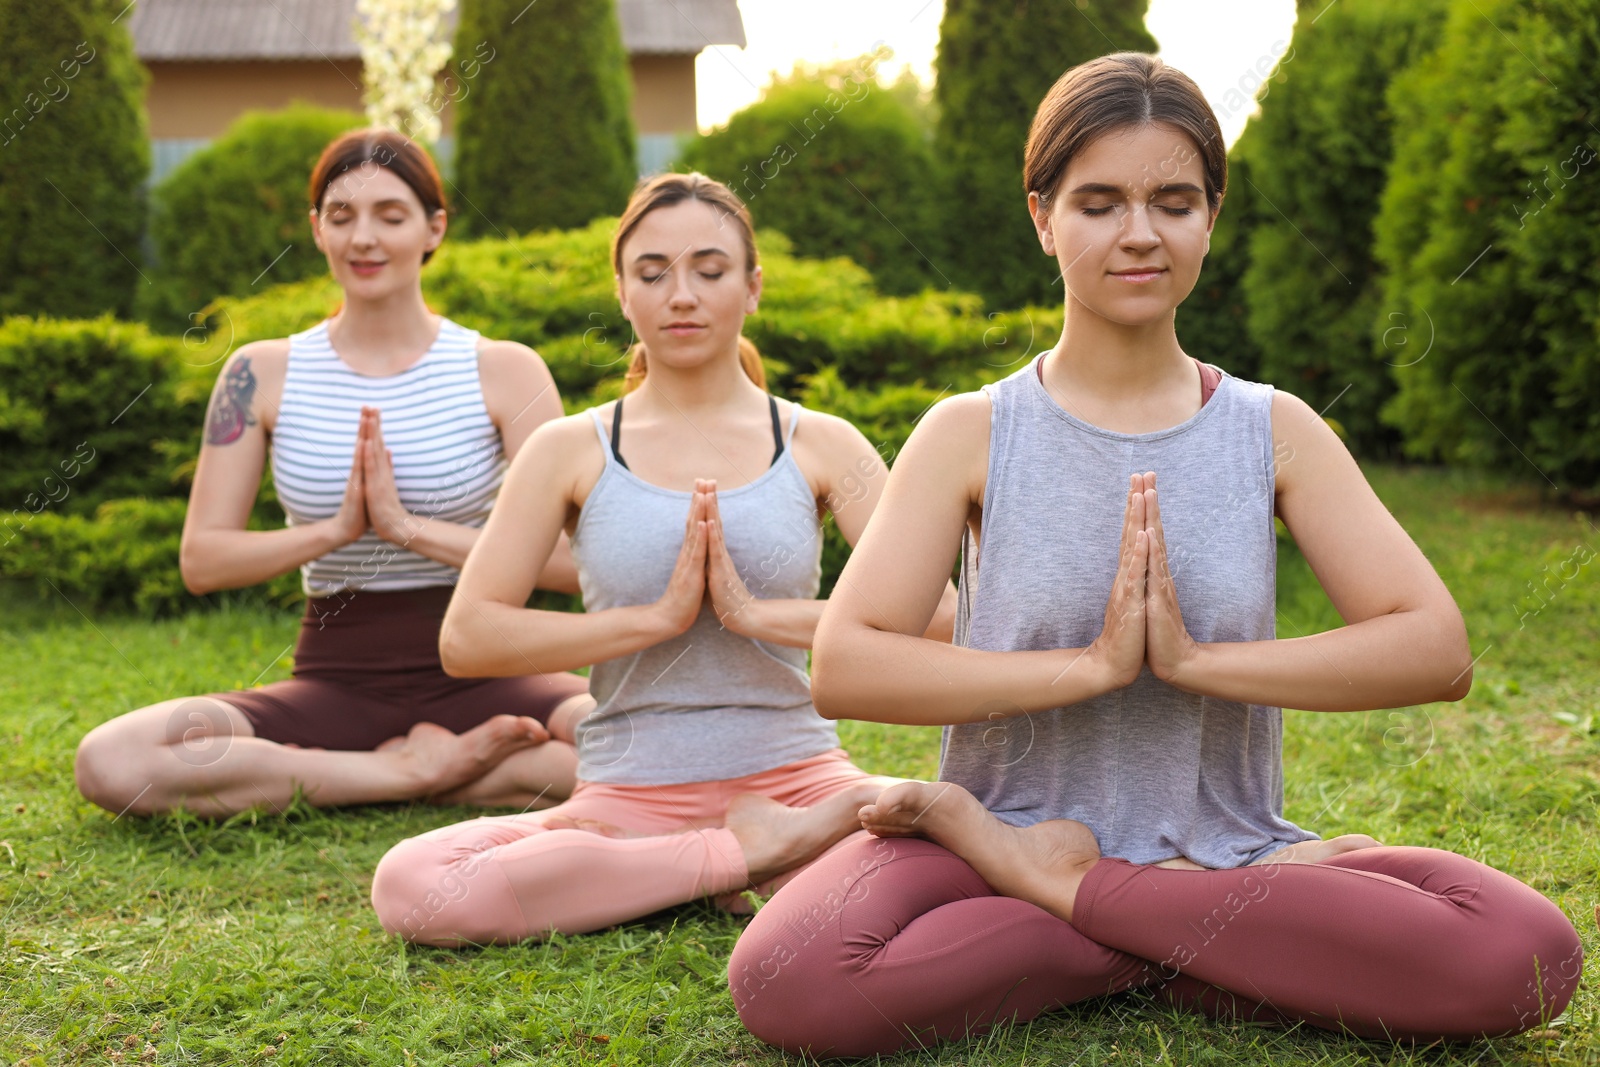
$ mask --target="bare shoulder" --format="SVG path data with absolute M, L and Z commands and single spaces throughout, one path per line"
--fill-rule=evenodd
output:
M 1354 466 L 1354 461 L 1344 444 L 1324 419 L 1300 397 L 1280 389 L 1275 389 L 1272 397 L 1271 417 L 1276 473 L 1275 488 L 1279 495 L 1292 491 L 1293 487 L 1337 467 Z
M 272 432 L 282 399 L 290 346 L 288 338 L 253 340 L 229 354 L 218 373 L 213 388 L 208 421 L 208 439 L 216 443 L 227 433 L 217 428 L 218 420 L 225 424 L 235 417 L 250 423 L 259 422 L 268 432 Z
M 531 371 L 547 371 L 546 364 L 535 350 L 521 342 L 480 337 L 477 348 L 481 372 L 525 373 Z
M 510 477 L 520 480 L 534 478 L 547 482 L 553 480 L 563 486 L 570 501 L 580 506 L 604 470 L 605 454 L 597 436 L 591 409 L 543 422 L 533 431 L 513 462 Z
M 953 474 L 959 474 L 980 499 L 987 472 L 992 407 L 989 396 L 980 390 L 956 395 L 935 403 L 918 422 L 903 452 L 916 455 L 918 461 L 940 465 Z

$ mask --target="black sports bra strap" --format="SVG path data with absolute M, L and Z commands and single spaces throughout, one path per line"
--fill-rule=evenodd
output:
M 774 465 L 783 452 L 784 446 L 781 430 L 781 423 L 775 398 L 769 395 L 769 403 L 775 447 L 772 461 Z
M 616 462 L 626 469 L 628 465 L 620 453 L 620 434 L 622 414 L 622 399 L 620 398 L 615 402 L 611 432 L 611 451 Z M 772 463 L 775 464 L 784 451 L 780 417 L 775 398 L 769 395 L 769 404 L 775 447 Z
M 612 424 L 611 443 L 611 448 L 614 459 L 624 468 L 628 468 L 627 464 L 620 454 L 619 446 L 620 442 L 620 432 L 622 413 L 622 400 L 620 397 L 615 404 Z

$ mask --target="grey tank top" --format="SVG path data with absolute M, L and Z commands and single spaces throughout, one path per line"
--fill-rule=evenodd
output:
M 1085 648 L 1100 634 L 1114 574 L 1130 473 L 1155 470 L 1168 556 L 1186 628 L 1200 642 L 1243 642 L 1275 638 L 1274 448 L 1271 427 L 1272 387 L 1224 374 L 1213 395 L 1191 419 L 1170 428 L 1140 435 L 1109 431 L 1074 417 L 1048 396 L 1035 370 L 1041 357 L 984 390 L 991 402 L 990 452 L 977 559 L 969 533 L 964 539 L 956 644 L 1000 651 Z M 1211 868 L 1236 868 L 1295 842 L 1318 837 L 1282 818 L 1281 709 L 1189 694 L 1159 680 L 1145 667 L 1130 686 L 1089 700 L 1030 715 L 1013 715 L 998 701 L 988 721 L 945 728 L 941 748 L 941 779 L 963 785 L 1007 824 L 1022 826 L 1065 816 L 1085 823 L 1096 833 L 1103 854 L 1145 864 L 1181 856 Z
M 764 771 L 840 747 L 834 724 L 818 715 L 811 702 L 806 650 L 743 637 L 724 628 L 708 603 L 687 632 L 639 652 L 593 665 L 589 685 L 598 706 L 577 729 L 578 778 L 594 782 L 659 785 L 728 779 Z M 606 465 L 584 504 L 571 543 L 586 611 L 652 603 L 664 593 L 682 545 L 691 493 L 649 484 L 616 461 L 597 410 L 591 409 Z M 815 599 L 820 587 L 822 537 L 814 494 L 788 448 L 753 482 L 717 493 L 729 555 L 751 592 L 762 599 Z M 795 404 L 788 433 L 791 441 L 802 410 Z

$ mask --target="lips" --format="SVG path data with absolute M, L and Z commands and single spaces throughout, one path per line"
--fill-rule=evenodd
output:
M 358 274 L 367 275 L 373 274 L 380 270 L 385 264 L 385 261 L 350 261 L 351 269 Z
M 1164 268 L 1148 267 L 1141 267 L 1112 272 L 1112 276 L 1131 283 L 1141 283 L 1150 281 L 1160 276 L 1164 272 Z

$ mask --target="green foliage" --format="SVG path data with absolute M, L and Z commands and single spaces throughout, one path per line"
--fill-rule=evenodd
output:
M 150 165 L 143 100 L 144 74 L 135 57 L 125 24 L 115 22 L 126 4 L 117 0 L 60 0 L 51 4 L 9 3 L 0 6 L 0 139 L 0 315 L 29 314 L 89 317 L 108 311 L 127 314 L 141 280 L 136 264 L 146 209 L 142 189 Z
M 0 504 L 15 523 L 49 510 L 87 516 L 103 501 L 118 497 L 183 495 L 186 487 L 175 484 L 163 445 L 175 438 L 196 447 L 205 397 L 196 402 L 180 399 L 177 381 L 190 354 L 182 340 L 156 336 L 140 325 L 117 322 L 108 316 L 89 321 L 10 318 L 0 324 L 0 452 L 7 460 L 0 468 Z
M 1532 473 L 1531 467 L 1562 491 L 1592 494 L 1600 489 L 1600 384 L 1595 349 L 1600 319 L 1593 293 L 1600 288 L 1600 192 L 1593 102 L 1597 97 L 1597 18 L 1590 5 L 1553 0 L 1530 8 L 1503 0 L 1454 3 L 1440 50 L 1395 84 L 1390 97 L 1401 136 L 1377 223 L 1377 257 L 1385 269 L 1384 306 L 1417 338 L 1418 352 L 1393 370 L 1398 389 L 1383 417 L 1405 433 L 1407 454 Z
M 187 504 L 186 500 L 134 498 L 106 501 L 91 516 L 41 513 L 0 554 L 0 578 L 32 578 L 44 592 L 57 590 L 73 602 L 148 614 L 185 608 L 192 600 L 183 587 L 179 566 L 179 545 Z
M 581 226 L 602 215 L 620 213 L 636 180 L 635 137 L 631 114 L 631 81 L 614 0 L 569 0 L 560 4 L 529 4 L 524 0 L 464 0 L 455 40 L 455 54 L 483 58 L 474 89 L 459 100 L 456 124 L 457 220 L 465 231 L 484 237 Z
M 936 151 L 943 173 L 941 253 L 934 259 L 957 286 L 979 292 L 993 308 L 1063 302 L 1058 270 L 1041 249 L 1028 216 L 1021 174 L 1028 128 L 1042 99 L 1059 77 L 1071 67 L 1110 52 L 1125 50 L 1154 52 L 1157 44 L 1144 28 L 1145 0 L 1019 0 L 1001 5 L 988 0 L 946 0 L 940 31 L 936 100 L 939 113 Z
M 932 153 L 930 139 L 904 92 L 888 91 L 874 80 L 875 56 L 816 70 L 800 69 L 766 87 L 760 100 L 733 115 L 724 127 L 689 142 L 679 160 L 678 170 L 698 170 L 726 183 L 748 204 L 758 224 L 788 234 L 799 254 L 819 257 L 844 256 L 867 268 L 885 293 L 910 293 L 942 280 L 927 256 L 933 251 Z
M 330 140 L 365 121 L 359 113 L 296 105 L 281 111 L 245 113 L 216 141 L 185 159 L 154 191 L 151 233 L 157 259 L 153 284 L 139 303 L 146 320 L 160 328 L 179 331 L 193 326 L 198 312 L 218 296 L 243 294 L 267 285 L 298 279 L 326 271 L 326 260 L 313 241 L 309 221 L 308 183 L 314 164 Z
M 1382 358 L 1373 354 L 1373 324 L 1383 309 L 1372 251 L 1372 224 L 1391 159 L 1394 123 L 1384 101 L 1389 81 L 1437 43 L 1446 0 L 1345 0 L 1314 18 L 1302 16 L 1295 29 L 1293 61 L 1282 63 L 1259 115 L 1250 121 L 1250 168 L 1239 177 L 1258 201 L 1243 281 L 1250 334 L 1260 353 L 1262 377 L 1300 396 L 1319 410 L 1339 401 L 1330 413 L 1346 428 L 1352 448 L 1363 454 L 1383 454 L 1394 445 L 1394 434 L 1377 419 L 1378 408 L 1393 390 Z M 1393 363 L 1411 356 L 1390 354 Z

